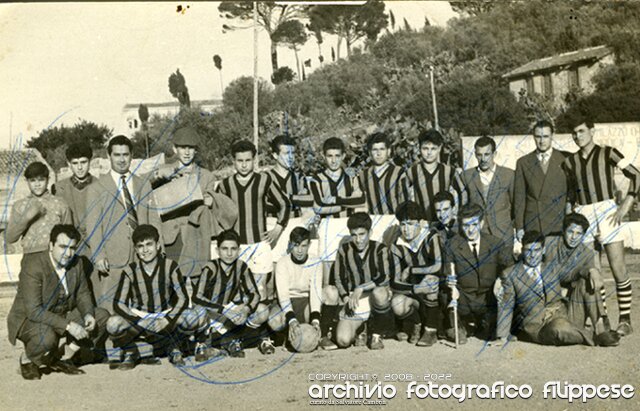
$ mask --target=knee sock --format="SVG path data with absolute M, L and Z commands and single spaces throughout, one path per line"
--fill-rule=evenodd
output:
M 328 336 L 329 331 L 333 329 L 333 336 L 335 339 L 336 326 L 341 306 L 337 305 L 330 305 L 322 304 L 320 324 L 321 328 L 321 335 L 324 337 Z
M 437 329 L 438 327 L 440 311 L 436 302 L 433 304 L 429 304 L 422 301 L 419 308 L 420 319 L 423 327 L 427 327 L 431 329 Z
M 601 313 L 601 316 L 606 317 L 608 316 L 606 302 L 606 290 L 604 286 L 600 288 L 601 300 L 602 298 L 603 313 Z
M 402 330 L 409 334 L 412 332 L 415 325 L 421 323 L 421 319 L 419 315 L 417 310 L 413 307 L 411 307 L 409 312 L 406 315 L 402 317 Z
M 371 316 L 370 321 L 371 323 L 370 334 L 377 334 L 381 336 L 385 336 L 390 334 L 393 330 L 394 326 L 394 318 L 393 313 L 390 306 L 383 308 L 371 307 Z
M 627 280 L 616 284 L 616 290 L 618 302 L 619 312 L 619 316 L 620 320 L 630 321 L 630 313 L 632 298 L 632 291 L 631 280 L 627 278 Z

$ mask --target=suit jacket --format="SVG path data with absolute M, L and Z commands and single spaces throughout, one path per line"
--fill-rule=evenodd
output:
M 101 176 L 88 187 L 87 198 L 87 212 L 86 225 L 88 233 L 88 241 L 91 251 L 93 263 L 106 257 L 112 272 L 119 272 L 129 263 L 133 261 L 135 255 L 131 237 L 132 232 L 128 220 L 122 192 L 117 187 L 110 173 Z M 138 225 L 150 224 L 156 227 L 162 235 L 160 217 L 154 206 L 152 190 L 149 182 L 133 174 L 132 179 L 132 195 L 138 219 Z
M 455 267 L 458 290 L 467 297 L 469 303 L 475 306 L 481 306 L 496 305 L 493 296 L 493 288 L 496 280 L 504 268 L 512 264 L 513 260 L 509 249 L 503 245 L 503 241 L 489 234 L 482 234 L 478 254 L 479 264 L 476 264 L 475 258 L 464 235 L 456 235 L 450 238 L 445 248 L 443 260 L 445 264 L 444 272 L 449 275 L 452 262 Z
M 541 273 L 543 288 L 537 287 L 534 278 L 525 271 L 526 267 L 522 261 L 504 271 L 502 278 L 503 296 L 499 308 L 497 332 L 498 337 L 507 337 L 512 329 L 515 333 L 522 332 L 535 342 L 542 327 L 559 310 L 563 310 L 566 299 L 563 295 L 563 288 L 568 286 L 573 282 L 582 278 L 589 278 L 589 269 L 593 267 L 592 252 L 584 246 L 580 246 L 573 250 L 569 250 L 563 245 L 561 237 L 549 237 L 546 242 L 547 253 L 541 267 Z
M 501 166 L 497 166 L 486 196 L 484 195 L 483 188 L 477 168 L 465 170 L 463 174 L 463 180 L 468 201 L 482 206 L 484 210 L 484 225 L 483 230 L 488 233 L 503 240 L 513 238 L 513 225 L 512 210 L 514 194 L 514 171 Z
M 49 251 L 42 251 L 34 254 L 27 259 L 23 260 L 19 278 L 18 291 L 7 319 L 9 341 L 14 344 L 23 324 L 27 319 L 33 322 L 45 324 L 53 328 L 57 334 L 62 335 L 69 322 L 64 315 L 77 307 L 84 318 L 86 314 L 95 314 L 90 291 L 87 284 L 87 279 L 90 263 L 83 257 L 75 257 L 65 276 L 70 295 L 66 295 L 53 266 L 50 258 Z
M 539 231 L 546 235 L 562 232 L 562 223 L 565 211 L 567 192 L 567 180 L 564 172 L 561 167 L 564 160 L 569 153 L 553 149 L 546 174 L 543 171 L 535 151 L 528 154 L 517 160 L 515 175 L 514 204 L 515 223 L 516 229 L 535 230 Z

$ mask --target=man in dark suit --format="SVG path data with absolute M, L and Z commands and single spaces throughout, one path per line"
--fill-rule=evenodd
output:
M 487 340 L 491 339 L 495 331 L 497 308 L 497 303 L 493 291 L 496 280 L 503 269 L 513 263 L 511 251 L 501 240 L 492 235 L 482 231 L 484 221 L 482 208 L 476 204 L 468 204 L 462 208 L 460 215 L 461 235 L 453 236 L 446 245 L 443 259 L 445 272 L 449 288 L 440 294 L 441 307 L 448 308 L 452 299 L 458 299 L 459 328 L 460 343 L 465 344 L 467 335 L 474 334 L 479 338 Z M 454 339 L 453 321 L 445 315 L 445 335 L 450 341 Z
M 536 150 L 518 159 L 516 163 L 514 197 L 514 207 L 516 234 L 520 242 L 525 231 L 536 230 L 545 235 L 560 235 L 562 231 L 562 221 L 566 210 L 567 182 L 565 174 L 561 166 L 568 152 L 552 149 L 554 126 L 548 121 L 542 120 L 535 123 L 533 130 L 533 136 L 536 146 Z
M 20 274 L 17 294 L 7 320 L 9 340 L 14 345 L 17 338 L 25 344 L 25 353 L 20 360 L 21 374 L 26 379 L 41 379 L 40 366 L 47 365 L 51 370 L 72 374 L 80 374 L 84 373 L 68 360 L 80 347 L 99 340 L 104 334 L 108 313 L 104 310 L 94 308 L 86 280 L 88 273 L 88 261 L 84 258 L 74 256 L 81 234 L 71 225 L 55 225 L 51 231 L 49 249 L 35 254 L 23 262 Z M 68 339 L 64 361 L 58 351 L 58 342 L 63 335 Z
M 113 313 L 113 300 L 120 274 L 125 267 L 134 260 L 135 253 L 132 244 L 132 233 L 138 225 L 151 224 L 160 230 L 161 222 L 153 200 L 151 186 L 149 182 L 133 174 L 130 170 L 132 155 L 132 143 L 126 136 L 120 135 L 111 139 L 108 144 L 108 151 L 112 171 L 99 177 L 88 187 L 87 198 L 87 214 L 86 225 L 88 233 L 88 241 L 95 269 L 91 277 L 91 285 L 97 305 Z
M 495 165 L 496 143 L 491 137 L 483 136 L 474 143 L 475 155 L 478 162 L 478 167 L 470 169 L 464 171 L 462 179 L 465 187 L 465 191 L 461 205 L 472 203 L 480 205 L 484 210 L 484 220 L 483 231 L 500 239 L 509 249 L 513 248 L 514 229 L 512 212 L 514 193 L 514 171 L 505 167 Z
M 512 333 L 527 341 L 549 345 L 567 345 L 578 344 L 608 346 L 617 346 L 621 336 L 607 328 L 602 319 L 602 304 L 598 290 L 603 282 L 599 270 L 594 267 L 592 252 L 581 243 L 585 232 L 584 227 L 589 227 L 588 221 L 583 215 L 573 213 L 565 218 L 565 229 L 563 237 L 548 237 L 546 241 L 544 235 L 536 231 L 528 231 L 523 237 L 523 259 L 511 268 L 506 270 L 503 279 L 503 294 L 498 317 L 498 338 L 492 345 L 500 345 L 506 341 Z M 595 328 L 592 332 L 583 327 L 588 316 Z M 568 288 L 568 295 L 563 297 L 563 288 Z

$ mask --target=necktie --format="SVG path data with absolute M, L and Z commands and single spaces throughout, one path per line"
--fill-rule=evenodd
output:
M 473 254 L 476 261 L 476 265 L 479 265 L 479 260 L 477 248 L 477 243 L 472 243 Z
M 546 173 L 548 169 L 548 164 L 549 154 L 547 153 L 541 153 L 541 166 L 544 173 L 546 174 Z
M 126 183 L 126 179 L 125 175 L 121 175 L 121 184 L 122 190 L 124 194 L 125 200 L 125 205 L 127 210 L 128 220 L 130 226 L 133 231 L 138 225 L 138 219 L 131 194 L 128 189 Z

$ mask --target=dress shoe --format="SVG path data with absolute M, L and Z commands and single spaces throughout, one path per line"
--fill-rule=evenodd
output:
M 621 336 L 617 332 L 611 331 L 606 331 L 596 335 L 594 343 L 598 346 L 609 347 L 618 346 Z
M 126 371 L 134 369 L 136 367 L 138 360 L 137 356 L 135 351 L 130 351 L 128 350 L 124 352 L 122 361 L 119 363 L 118 368 L 119 370 Z
M 64 360 L 60 360 L 49 365 L 50 369 L 55 372 L 61 372 L 70 375 L 76 375 L 85 374 L 85 372 L 71 363 L 70 361 Z
M 22 377 L 27 380 L 37 380 L 41 379 L 41 373 L 38 366 L 31 362 L 26 364 L 20 363 L 20 369 Z
M 459 336 L 459 344 L 462 345 L 467 343 L 467 336 L 466 331 L 464 328 L 460 328 L 458 338 Z M 455 342 L 455 333 L 454 328 L 448 328 L 445 333 L 447 340 L 452 341 L 450 342 Z

